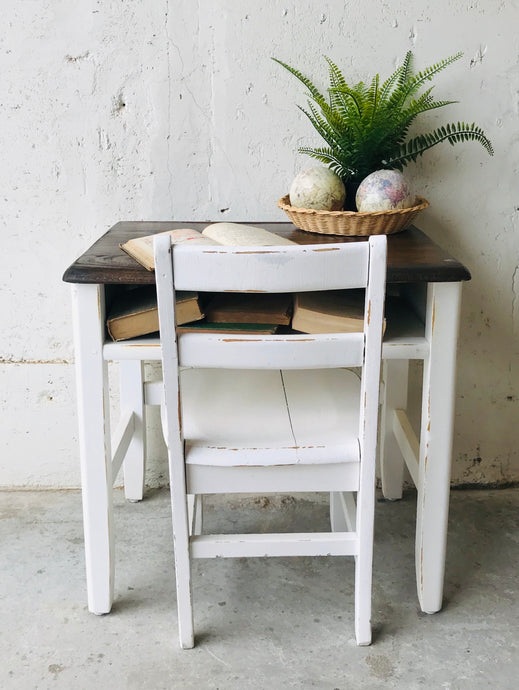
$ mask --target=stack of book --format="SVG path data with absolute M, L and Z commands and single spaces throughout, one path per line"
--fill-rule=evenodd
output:
M 265 293 L 216 293 L 203 296 L 193 292 L 176 292 L 176 318 L 178 332 L 214 332 L 271 334 L 280 329 L 313 334 L 335 332 L 357 332 L 363 330 L 364 307 L 364 290 L 345 290 L 339 291 L 299 293 L 294 295 Z M 118 341 L 158 332 L 159 328 L 155 285 L 128 289 L 113 302 L 107 318 L 107 330 L 112 339 Z M 295 243 L 261 228 L 233 223 L 216 223 L 206 227 L 202 233 L 189 229 L 178 229 L 167 232 L 175 243 L 264 246 Z M 153 235 L 133 239 L 121 245 L 122 249 L 149 270 L 154 270 L 153 253 Z
M 254 293 L 211 293 L 207 298 L 204 309 L 205 318 L 196 322 L 179 326 L 178 330 L 182 332 L 190 331 L 195 332 L 217 331 L 231 333 L 239 333 L 250 332 L 258 334 L 272 334 L 281 326 L 290 326 L 292 314 L 292 296 L 288 294 Z

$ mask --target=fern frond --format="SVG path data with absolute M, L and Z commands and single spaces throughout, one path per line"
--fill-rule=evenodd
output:
M 398 79 L 398 86 L 404 86 L 412 74 L 413 55 L 412 51 L 407 51 L 403 63 L 401 67 L 401 73 Z
M 303 113 L 308 117 L 316 129 L 330 146 L 338 146 L 341 139 L 346 131 L 351 137 L 351 131 L 346 122 L 341 117 L 339 113 L 334 112 L 332 108 L 321 109 L 324 116 L 323 118 L 319 113 L 316 106 L 309 101 L 308 105 L 310 113 L 298 106 Z
M 449 105 L 458 103 L 458 101 L 433 101 L 432 98 L 422 100 L 421 98 L 409 106 L 409 111 L 415 116 L 424 112 L 440 108 Z
M 462 57 L 463 53 L 459 52 L 454 55 L 444 59 L 421 72 L 408 78 L 403 90 L 401 103 L 405 103 L 403 102 L 414 93 L 416 93 L 426 81 L 431 81 L 434 75 L 435 75 L 449 66 L 454 62 Z
M 342 95 L 342 96 L 347 97 L 343 101 L 346 106 L 346 99 L 351 99 L 351 101 L 355 107 L 358 115 L 361 116 L 362 114 L 362 100 L 361 95 L 355 90 L 347 86 L 343 86 L 339 87 L 334 87 L 329 89 L 329 92 Z
M 329 75 L 330 85 L 333 87 L 347 87 L 347 84 L 341 71 L 333 61 L 328 57 L 324 56 L 329 66 Z
M 404 68 L 400 66 L 384 81 L 380 89 L 380 93 L 379 97 L 380 103 L 385 103 L 389 97 L 393 88 L 395 84 L 399 78 Z
M 322 138 L 332 147 L 337 144 L 334 134 L 327 125 L 326 121 L 321 118 L 311 103 L 307 102 L 311 112 L 309 112 L 300 106 L 297 106 L 305 115 L 309 119 L 313 126 Z
M 310 79 L 305 76 L 299 71 L 285 63 L 281 61 L 276 58 L 272 57 L 271 59 L 282 66 L 287 70 L 300 81 L 302 82 L 309 91 L 312 97 L 316 102 L 325 101 L 324 97 Z
M 328 161 L 332 161 L 340 165 L 340 161 L 337 157 L 332 148 L 323 147 L 319 148 L 305 147 L 299 147 L 298 151 L 303 154 L 310 155 L 315 157 L 319 156 Z
M 342 161 L 335 155 L 331 148 L 321 148 L 299 147 L 298 152 L 312 157 L 327 165 L 344 180 L 345 180 L 352 176 L 353 171 L 344 166 Z
M 423 83 L 427 80 L 431 80 L 434 75 L 443 70 L 459 59 L 464 55 L 461 51 L 457 53 L 438 62 L 421 72 L 420 72 L 411 79 L 418 82 Z
M 341 71 L 333 61 L 328 56 L 324 56 L 329 66 L 329 81 L 332 88 L 344 87 L 347 88 L 347 84 Z M 329 98 L 332 109 L 336 109 L 343 110 L 344 106 L 343 100 L 335 93 L 330 89 L 328 89 Z
M 361 81 L 352 87 L 352 91 L 354 91 L 361 106 L 361 109 L 364 109 L 366 103 L 369 98 L 370 86 Z
M 404 132 L 407 133 L 407 131 L 418 115 L 431 110 L 440 108 L 458 102 L 456 101 L 434 101 L 431 95 L 432 86 L 417 99 L 409 103 L 406 108 L 390 116 L 394 124 L 395 132 L 400 132 L 400 139 Z
M 379 90 L 379 76 L 377 73 L 373 78 L 369 90 L 369 107 L 366 114 L 369 115 L 371 120 L 373 120 L 375 114 L 378 106 Z
M 459 121 L 457 124 L 452 123 L 437 129 L 432 132 L 416 136 L 405 144 L 401 145 L 399 154 L 383 162 L 392 167 L 405 166 L 409 161 L 414 161 L 426 151 L 436 145 L 444 141 L 448 141 L 452 145 L 460 142 L 469 141 L 477 141 L 483 145 L 489 155 L 493 155 L 494 151 L 491 143 L 482 130 L 473 123 L 469 125 Z

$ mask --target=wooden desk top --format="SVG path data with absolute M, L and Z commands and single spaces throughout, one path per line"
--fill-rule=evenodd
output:
M 184 222 L 145 222 L 129 221 L 117 223 L 97 241 L 64 272 L 63 281 L 71 283 L 127 284 L 153 284 L 155 280 L 154 273 L 146 270 L 137 262 L 120 249 L 119 244 L 135 237 L 148 235 L 180 227 L 190 227 L 201 231 L 208 223 Z M 438 282 L 454 282 L 470 280 L 470 273 L 467 268 L 431 240 L 417 228 L 412 226 L 405 231 L 388 236 L 388 260 L 387 279 L 388 283 Z M 323 244 L 339 242 L 364 241 L 368 238 L 353 238 L 309 233 L 298 229 L 291 223 L 252 223 L 278 234 L 285 236 L 299 244 Z

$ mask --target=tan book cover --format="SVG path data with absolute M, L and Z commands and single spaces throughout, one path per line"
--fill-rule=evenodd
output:
M 115 342 L 152 333 L 159 331 L 158 311 L 155 285 L 150 285 L 129 290 L 125 292 L 113 303 L 107 318 L 107 327 L 109 335 Z M 202 319 L 204 315 L 200 307 L 197 293 L 178 291 L 176 295 L 176 317 L 178 325 Z
M 210 245 L 247 246 L 268 246 L 296 244 L 290 240 L 258 227 L 243 224 L 222 222 L 208 225 L 202 232 L 187 228 L 179 228 L 159 234 L 170 235 L 174 244 Z M 136 260 L 148 270 L 154 271 L 154 263 L 153 242 L 155 235 L 149 235 L 132 239 L 120 245 L 120 248 Z
M 292 329 L 311 334 L 342 332 L 362 332 L 364 320 L 364 304 L 365 294 L 364 290 L 340 290 L 336 291 L 298 293 L 294 296 L 294 312 L 292 322 Z

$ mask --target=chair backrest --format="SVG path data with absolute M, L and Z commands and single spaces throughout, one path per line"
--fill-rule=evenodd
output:
M 368 241 L 336 244 L 265 247 L 240 247 L 174 246 L 167 235 L 155 238 L 155 261 L 166 405 L 180 413 L 178 398 L 178 366 L 241 369 L 306 369 L 353 367 L 362 367 L 359 434 L 362 453 L 375 453 L 386 268 L 386 236 L 370 237 Z M 362 333 L 243 335 L 223 335 L 219 333 L 185 333 L 177 337 L 175 319 L 175 290 L 259 292 L 294 292 L 345 289 L 366 288 L 364 328 Z
M 179 365 L 196 367 L 247 368 L 324 368 L 365 366 L 366 349 L 375 359 L 380 358 L 380 352 L 370 344 L 381 340 L 385 284 L 386 236 L 373 237 L 365 242 L 316 245 L 296 245 L 271 247 L 183 246 L 171 245 L 169 236 L 158 236 L 155 240 L 155 258 L 161 332 L 164 348 L 165 328 L 168 332 L 166 346 L 178 347 L 175 329 L 175 290 L 188 290 L 200 292 L 295 292 L 366 288 L 364 333 L 312 335 L 246 335 L 232 336 L 219 333 L 184 333 L 178 339 Z

